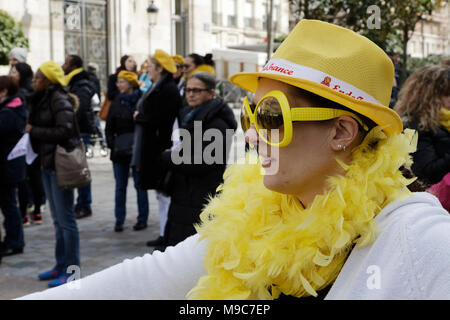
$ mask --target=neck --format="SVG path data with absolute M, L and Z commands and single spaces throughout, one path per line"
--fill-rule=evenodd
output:
M 162 75 L 158 73 L 155 73 L 153 76 L 153 80 L 151 80 L 155 83 L 159 81 L 162 77 Z

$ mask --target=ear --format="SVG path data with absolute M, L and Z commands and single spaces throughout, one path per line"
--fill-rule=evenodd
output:
M 333 150 L 337 152 L 342 151 L 347 149 L 351 149 L 351 146 L 354 142 L 358 136 L 359 128 L 358 124 L 356 120 L 349 116 L 342 116 L 334 120 L 333 126 L 333 130 L 331 130 L 330 139 L 330 145 Z

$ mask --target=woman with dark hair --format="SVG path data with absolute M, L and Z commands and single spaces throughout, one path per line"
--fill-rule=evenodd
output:
M 64 72 L 60 66 L 53 61 L 49 61 L 42 64 L 36 73 L 33 82 L 34 95 L 30 98 L 31 110 L 29 121 L 25 130 L 30 133 L 33 148 L 39 155 L 43 183 L 55 229 L 55 257 L 56 263 L 54 267 L 38 275 L 39 280 L 51 280 L 48 287 L 54 287 L 66 283 L 71 273 L 69 267 L 80 267 L 79 240 L 78 229 L 74 209 L 74 189 L 61 189 L 58 185 L 55 170 L 55 152 L 58 145 L 69 151 L 74 149 L 77 143 L 75 127 L 75 112 L 78 107 L 78 100 L 76 96 L 69 93 L 64 88 L 67 84 Z
M 19 87 L 19 93 L 26 101 L 33 93 L 32 83 L 33 73 L 32 68 L 26 63 L 18 63 L 13 65 L 11 69 L 11 75 L 18 81 Z
M 172 131 L 175 120 L 182 106 L 182 101 L 176 84 L 173 75 L 177 69 L 174 61 L 171 56 L 162 50 L 158 49 L 149 59 L 149 67 L 150 79 L 153 83 L 152 87 L 146 92 L 138 103 L 135 115 L 136 126 L 135 149 L 133 154 L 132 165 L 136 166 L 139 173 L 140 186 L 144 189 L 155 189 L 159 205 L 160 227 L 160 236 L 154 241 L 149 241 L 146 245 L 151 246 L 160 244 L 164 231 L 170 201 L 169 197 L 160 192 L 163 178 L 162 164 L 160 158 L 161 153 L 172 146 Z
M 132 56 L 126 55 L 125 55 L 121 57 L 120 62 L 120 66 L 117 68 L 115 73 L 110 75 L 108 79 L 107 88 L 107 98 L 111 101 L 113 101 L 115 97 L 119 94 L 119 92 L 116 85 L 117 79 L 117 77 L 120 71 L 128 71 L 133 72 L 137 74 L 137 64 L 135 60 Z
M 25 227 L 30 224 L 27 211 L 29 206 L 34 207 L 31 216 L 31 221 L 36 224 L 42 223 L 42 214 L 41 206 L 45 204 L 46 199 L 44 189 L 42 182 L 41 172 L 38 158 L 33 161 L 33 163 L 26 166 L 26 178 L 23 182 L 19 183 L 18 190 L 19 205 L 22 217 L 22 222 Z M 24 101 L 28 101 L 34 92 L 32 85 L 33 72 L 30 66 L 26 63 L 19 63 L 11 67 L 11 75 L 17 79 L 19 84 L 19 96 L 21 96 Z
M 164 245 L 168 246 L 175 245 L 195 233 L 195 224 L 201 221 L 199 217 L 203 207 L 207 204 L 209 198 L 215 196 L 217 187 L 224 181 L 222 177 L 225 170 L 231 143 L 232 133 L 237 129 L 237 123 L 233 112 L 226 102 L 219 98 L 215 98 L 215 78 L 207 72 L 197 72 L 188 78 L 185 89 L 186 98 L 188 105 L 180 113 L 182 121 L 179 127 L 186 132 L 181 135 L 183 140 L 180 147 L 183 151 L 183 155 L 190 151 L 187 163 L 176 164 L 172 163 L 173 156 L 172 152 L 179 153 L 178 149 L 163 153 L 163 159 L 168 167 L 173 173 L 171 184 L 173 186 L 170 191 L 171 199 L 164 239 Z M 213 141 L 206 142 L 195 138 L 204 136 L 207 131 L 215 133 Z M 206 151 L 220 141 L 222 150 L 215 150 L 214 156 Z M 209 156 L 215 159 L 205 159 Z M 196 162 L 195 159 L 202 159 Z
M 0 181 L 0 208 L 4 216 L 4 224 L 6 235 L 1 247 L 1 255 L 5 256 L 22 253 L 25 245 L 20 212 L 17 205 L 17 185 L 25 179 L 25 158 L 23 156 L 10 160 L 7 159 L 11 151 L 24 134 L 27 116 L 27 110 L 24 102 L 18 94 L 18 85 L 15 79 L 10 76 L 0 76 Z
M 207 72 L 214 76 L 215 76 L 215 69 L 214 71 L 215 64 L 212 58 L 212 54 L 207 54 L 204 56 L 199 55 L 195 53 L 192 53 L 187 56 L 183 65 L 184 70 L 183 71 L 186 78 L 197 72 Z
M 133 228 L 136 232 L 147 228 L 147 222 L 149 213 L 148 198 L 147 191 L 139 188 L 139 178 L 135 166 L 130 166 L 131 161 L 135 126 L 133 115 L 136 110 L 136 105 L 142 93 L 139 89 L 139 84 L 137 75 L 132 72 L 121 70 L 118 75 L 117 86 L 120 93 L 112 103 L 106 122 L 105 134 L 108 147 L 111 149 L 110 158 L 113 163 L 113 169 L 116 186 L 115 187 L 115 232 L 122 232 L 124 228 L 124 224 L 126 217 L 126 197 L 128 181 L 131 169 L 137 196 L 138 213 L 137 222 Z

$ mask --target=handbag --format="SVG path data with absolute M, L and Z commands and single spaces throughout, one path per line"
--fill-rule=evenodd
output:
M 89 184 L 92 180 L 90 171 L 88 165 L 84 145 L 81 137 L 77 120 L 74 115 L 75 128 L 79 138 L 74 149 L 70 151 L 68 151 L 63 147 L 59 145 L 56 146 L 55 155 L 55 167 L 57 184 L 59 188 L 65 190 L 83 187 Z
M 108 98 L 106 93 L 104 94 L 105 98 L 102 104 L 98 115 L 101 120 L 106 121 L 109 111 L 111 104 L 111 100 Z
M 132 132 L 130 133 L 126 133 L 116 136 L 114 142 L 114 155 L 117 156 L 131 156 L 133 151 L 134 137 L 134 133 Z
M 429 192 L 433 194 L 438 198 L 442 205 L 446 210 L 450 212 L 450 172 L 443 177 L 443 178 L 440 182 L 431 186 L 428 190 Z

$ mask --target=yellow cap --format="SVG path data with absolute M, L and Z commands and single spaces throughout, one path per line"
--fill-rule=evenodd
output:
M 50 80 L 50 82 L 54 84 L 58 83 L 62 86 L 67 86 L 66 79 L 64 72 L 60 65 L 53 61 L 50 61 L 43 63 L 39 68 L 46 78 Z
M 256 91 L 259 77 L 277 80 L 306 90 L 347 107 L 365 116 L 381 126 L 386 126 L 384 132 L 388 135 L 399 133 L 403 130 L 402 122 L 398 114 L 388 107 L 391 94 L 394 76 L 394 67 L 388 56 L 378 46 L 368 39 L 348 29 L 320 21 L 303 19 L 295 27 L 260 72 L 244 73 L 238 73 L 231 76 L 229 81 L 242 88 L 252 92 Z
M 123 70 L 119 72 L 118 77 L 126 80 L 135 88 L 139 87 L 139 83 L 138 78 L 136 73 L 128 71 Z
M 154 54 L 153 57 L 165 70 L 171 73 L 175 73 L 177 70 L 175 63 L 171 56 L 164 51 L 159 49 L 157 49 Z
M 172 59 L 174 60 L 174 62 L 181 65 L 184 64 L 184 58 L 180 55 L 175 55 L 173 57 L 172 55 Z
M 213 66 L 205 64 L 199 66 L 193 70 L 191 72 L 189 75 L 190 76 L 196 73 L 201 72 L 205 72 L 209 73 L 214 76 L 216 75 L 215 72 L 215 70 Z

